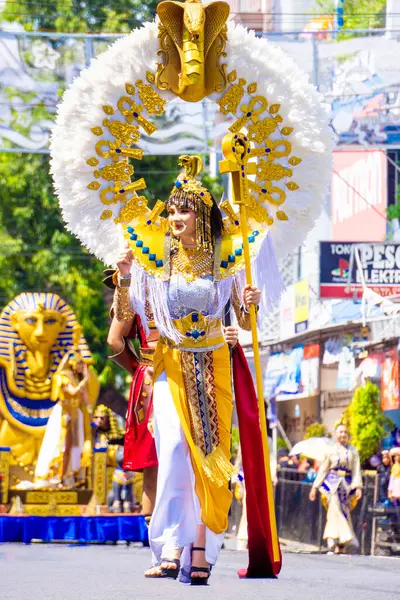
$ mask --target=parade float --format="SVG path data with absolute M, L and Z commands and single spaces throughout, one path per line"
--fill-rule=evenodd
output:
M 60 540 L 101 541 L 124 539 L 135 541 L 146 540 L 146 532 L 143 520 L 114 517 L 107 516 L 107 497 L 111 488 L 117 503 L 124 483 L 115 482 L 116 455 L 124 433 L 110 409 L 102 405 L 95 406 L 99 395 L 99 383 L 92 366 L 92 356 L 75 315 L 63 299 L 53 293 L 22 293 L 5 307 L 0 316 L 0 480 L 1 492 L 0 541 Z M 132 512 L 131 502 L 126 511 Z M 96 425 L 96 418 L 103 424 Z

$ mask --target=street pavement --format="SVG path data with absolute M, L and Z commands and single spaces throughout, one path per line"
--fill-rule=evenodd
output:
M 283 568 L 278 580 L 239 580 L 236 574 L 238 568 L 246 566 L 246 554 L 230 550 L 223 550 L 207 588 L 197 588 L 183 585 L 171 580 L 148 580 L 143 577 L 143 572 L 150 564 L 150 553 L 148 549 L 131 546 L 78 546 L 33 544 L 29 546 L 4 544 L 0 548 L 0 600 L 105 600 L 194 599 L 213 598 L 213 600 L 239 599 L 248 600 L 337 600 L 342 598 L 348 600 L 395 600 L 400 597 L 400 558 L 374 558 L 362 556 L 336 556 L 314 553 L 285 552 L 283 556 Z

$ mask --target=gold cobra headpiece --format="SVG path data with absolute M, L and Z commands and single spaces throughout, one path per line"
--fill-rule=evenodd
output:
M 178 176 L 170 195 L 167 206 L 172 204 L 191 209 L 197 212 L 202 203 L 211 208 L 213 203 L 212 197 L 210 193 L 206 188 L 202 186 L 200 181 L 195 178 L 202 172 L 203 164 L 201 157 L 196 155 L 192 156 L 186 155 L 181 155 L 178 160 L 178 164 L 183 167 L 183 171 Z

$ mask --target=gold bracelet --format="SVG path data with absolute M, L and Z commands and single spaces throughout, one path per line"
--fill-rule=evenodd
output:
M 131 283 L 131 277 L 130 273 L 128 276 L 122 276 L 119 272 L 117 279 L 117 285 L 120 287 L 125 288 L 129 288 Z
M 135 313 L 131 307 L 128 287 L 120 287 L 119 285 L 115 287 L 114 300 L 114 306 L 115 316 L 117 320 L 121 322 L 133 320 Z

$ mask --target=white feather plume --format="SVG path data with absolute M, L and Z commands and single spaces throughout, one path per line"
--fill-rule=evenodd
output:
M 100 201 L 98 191 L 88 189 L 87 185 L 93 180 L 92 170 L 85 161 L 94 154 L 95 137 L 90 128 L 102 123 L 104 118 L 103 105 L 108 104 L 115 106 L 119 97 L 125 94 L 125 83 L 134 83 L 139 79 L 145 80 L 147 69 L 155 73 L 158 45 L 158 25 L 153 21 L 114 43 L 108 50 L 92 61 L 65 93 L 59 109 L 51 141 L 51 169 L 63 216 L 69 230 L 75 234 L 88 249 L 107 264 L 113 264 L 119 249 L 120 229 L 111 219 L 101 221 L 100 216 L 105 207 Z M 258 82 L 257 93 L 266 97 L 271 105 L 278 102 L 285 126 L 295 127 L 290 139 L 293 154 L 303 159 L 295 168 L 293 178 L 300 187 L 297 191 L 288 193 L 283 207 L 289 218 L 288 222 L 275 220 L 270 232 L 277 258 L 282 258 L 302 242 L 320 214 L 330 174 L 332 142 L 327 112 L 321 97 L 295 62 L 277 46 L 262 38 L 257 38 L 253 32 L 231 22 L 228 26 L 227 59 L 229 72 L 236 69 L 238 77 L 245 78 L 248 83 Z M 174 97 L 168 92 L 158 91 L 167 101 Z M 99 169 L 110 161 L 100 158 Z M 106 129 L 102 139 L 112 139 Z M 223 95 L 219 92 L 211 97 L 216 100 Z

